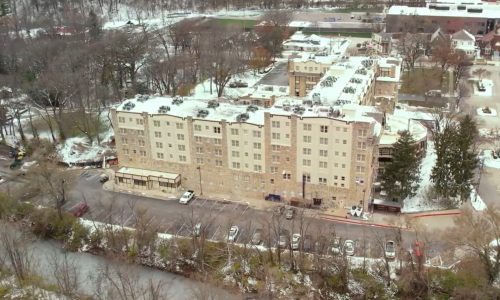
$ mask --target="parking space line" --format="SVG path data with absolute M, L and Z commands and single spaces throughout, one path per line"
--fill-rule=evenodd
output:
M 208 199 L 205 198 L 202 204 L 200 205 L 203 207 L 204 207 L 208 200 Z
M 182 225 L 176 233 L 177 234 L 174 234 L 178 236 L 179 234 L 183 229 L 185 225 L 185 223 L 182 224 Z
M 222 212 L 226 206 L 226 204 L 224 204 L 220 207 L 219 212 Z
M 247 209 L 248 211 L 249 206 L 246 206 L 242 213 L 239 215 L 242 216 L 246 213 Z
M 210 239 L 215 240 L 215 236 L 216 236 L 220 229 L 221 225 L 219 225 L 216 230 L 212 236 L 212 238 Z

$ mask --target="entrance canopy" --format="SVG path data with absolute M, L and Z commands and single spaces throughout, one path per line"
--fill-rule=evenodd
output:
M 131 183 L 144 185 L 148 188 L 155 188 L 158 186 L 173 188 L 175 188 L 179 186 L 181 182 L 181 178 L 180 174 L 164 172 L 149 170 L 133 168 L 126 167 L 122 167 L 115 173 L 115 177 L 117 178 L 119 182 Z

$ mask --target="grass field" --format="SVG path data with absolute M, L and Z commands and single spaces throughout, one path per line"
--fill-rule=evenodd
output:
M 368 8 L 362 7 L 348 7 L 346 8 L 339 8 L 334 10 L 335 12 L 342 13 L 361 12 L 376 13 L 380 13 L 383 11 L 383 7 L 372 7 Z
M 240 26 L 246 28 L 252 28 L 261 21 L 256 20 L 252 20 L 234 19 L 214 19 L 217 24 L 225 26 L 229 26 L 234 25 Z
M 426 92 L 430 90 L 442 90 L 443 94 L 448 92 L 448 72 L 446 72 L 441 81 L 441 70 L 437 68 L 417 68 L 411 72 L 406 71 L 402 74 L 401 79 L 402 83 L 401 86 L 400 93 L 422 95 Z

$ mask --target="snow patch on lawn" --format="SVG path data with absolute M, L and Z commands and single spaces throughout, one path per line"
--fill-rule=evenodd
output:
M 427 211 L 440 210 L 447 209 L 441 203 L 428 199 L 426 194 L 429 190 L 431 186 L 431 180 L 430 178 L 432 170 L 436 162 L 437 157 L 434 146 L 434 142 L 428 140 L 426 154 L 421 163 L 420 176 L 419 189 L 418 189 L 415 197 L 405 199 L 403 203 L 402 212 L 406 213 Z
M 109 130 L 102 134 L 102 140 L 100 144 L 95 141 L 91 143 L 84 137 L 74 137 L 66 139 L 63 143 L 59 144 L 56 148 L 59 160 L 69 164 L 98 161 L 102 160 L 104 156 L 114 156 L 115 152 L 110 145 L 114 133 L 111 127 Z
M 474 81 L 473 85 L 474 89 L 474 94 L 478 96 L 492 97 L 493 95 L 493 91 L 492 93 L 493 87 L 493 81 L 489 79 L 482 79 L 481 81 L 483 85 L 485 90 L 484 91 L 480 91 L 478 90 L 477 81 Z
M 497 116 L 497 111 L 495 109 L 491 108 L 489 108 L 490 112 L 491 113 L 487 113 L 482 110 L 485 108 L 481 107 L 479 109 L 478 107 L 476 111 L 479 116 Z
M 482 154 L 479 158 L 483 160 L 484 164 L 484 166 L 492 168 L 500 169 L 500 158 L 496 158 L 496 160 L 493 156 L 493 151 L 491 150 L 484 150 Z
M 481 197 L 477 192 L 475 188 L 471 186 L 470 201 L 473 207 L 476 211 L 482 211 L 486 209 L 487 207 L 485 202 L 483 201 Z

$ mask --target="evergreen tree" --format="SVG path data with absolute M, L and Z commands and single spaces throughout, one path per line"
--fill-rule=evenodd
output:
M 10 12 L 10 7 L 8 1 L 9 0 L 0 0 L 0 17 L 8 15 Z
M 435 191 L 441 196 L 446 199 L 450 197 L 455 197 L 457 189 L 454 180 L 453 172 L 454 166 L 454 162 L 457 158 L 455 156 L 455 152 L 453 148 L 453 143 L 457 134 L 457 126 L 452 122 L 446 122 L 441 131 L 434 132 L 434 142 L 437 159 L 431 174 L 431 180 L 434 184 Z
M 454 179 L 458 189 L 458 193 L 461 197 L 462 201 L 469 197 L 471 190 L 471 185 L 475 170 L 478 165 L 478 161 L 477 154 L 475 150 L 476 142 L 478 135 L 477 125 L 474 119 L 470 115 L 466 115 L 459 120 L 457 134 L 454 143 L 456 158 L 454 162 Z
M 420 164 L 421 160 L 417 152 L 417 146 L 415 145 L 415 141 L 409 131 L 402 131 L 398 140 L 394 145 L 392 157 L 392 161 L 387 165 L 383 174 L 384 187 L 388 194 L 392 198 L 397 198 L 402 200 L 408 197 L 414 197 L 419 186 L 420 174 Z

